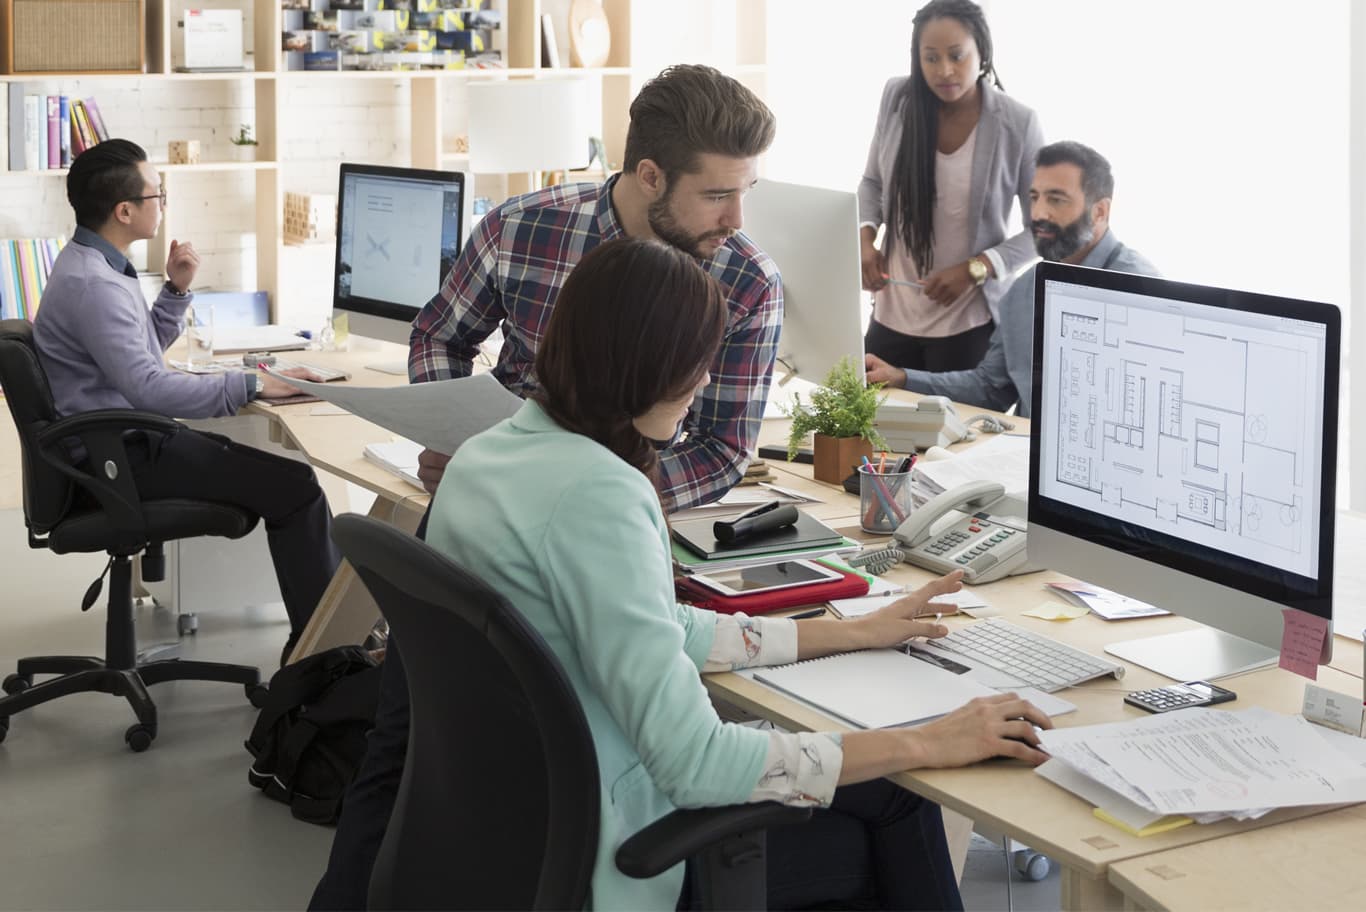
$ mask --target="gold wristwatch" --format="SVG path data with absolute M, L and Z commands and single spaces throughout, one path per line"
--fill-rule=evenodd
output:
M 988 269 L 982 258 L 978 256 L 974 256 L 967 261 L 968 271 L 976 286 L 982 286 L 988 277 Z

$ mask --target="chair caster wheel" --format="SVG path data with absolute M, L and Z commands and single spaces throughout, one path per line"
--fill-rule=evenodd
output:
M 192 613 L 182 614 L 177 616 L 177 628 L 180 636 L 191 635 L 197 633 L 198 623 L 197 615 Z
M 3 682 L 0 686 L 7 695 L 14 695 L 23 692 L 32 686 L 32 680 L 30 676 L 23 675 L 16 673 L 4 678 Z
M 1014 865 L 1017 872 L 1027 881 L 1036 882 L 1044 880 L 1048 875 L 1051 869 L 1051 862 L 1047 856 L 1031 850 L 1022 850 L 1014 853 Z
M 139 723 L 130 727 L 125 733 L 125 740 L 130 749 L 135 752 L 143 752 L 149 748 L 155 736 L 155 728 L 144 723 Z
M 255 684 L 245 685 L 244 689 L 251 705 L 255 708 L 259 709 L 264 708 L 269 696 L 269 687 L 265 684 Z

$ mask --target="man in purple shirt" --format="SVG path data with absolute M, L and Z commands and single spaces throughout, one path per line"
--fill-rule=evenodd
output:
M 172 242 L 166 266 L 167 281 L 149 312 L 126 250 L 134 242 L 157 234 L 166 200 L 157 172 L 139 146 L 117 138 L 88 149 L 72 163 L 66 189 L 78 223 L 72 241 L 56 258 L 34 322 L 34 340 L 60 416 L 107 408 L 141 409 L 177 418 L 229 416 L 254 397 L 286 397 L 298 391 L 277 378 L 235 371 L 206 375 L 183 374 L 164 365 L 164 351 L 181 333 L 199 258 L 192 245 Z M 184 427 L 171 435 L 138 432 L 128 443 L 136 485 L 143 499 L 186 497 L 228 503 L 261 516 L 292 631 L 281 659 L 288 655 L 336 569 L 340 558 L 330 538 L 330 514 L 325 497 L 309 465 Z M 309 372 L 296 368 L 290 375 L 309 380 Z

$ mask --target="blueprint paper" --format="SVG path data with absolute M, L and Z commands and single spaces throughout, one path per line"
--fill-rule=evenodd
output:
M 316 383 L 282 375 L 272 369 L 270 374 L 308 394 L 332 403 L 356 415 L 436 452 L 451 454 L 466 440 L 517 412 L 524 401 L 508 391 L 490 374 L 477 374 L 469 377 L 400 386 L 374 388 L 332 383 Z

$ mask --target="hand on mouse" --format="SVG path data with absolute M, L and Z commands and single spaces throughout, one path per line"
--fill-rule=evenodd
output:
M 925 766 L 941 768 L 963 766 L 989 757 L 1002 756 L 1022 760 L 1036 766 L 1049 758 L 1039 747 L 1040 741 L 1037 729 L 1049 729 L 1053 727 L 1049 717 L 1029 702 L 1010 693 L 977 698 L 942 718 L 918 727 L 914 731 L 923 735 Z

